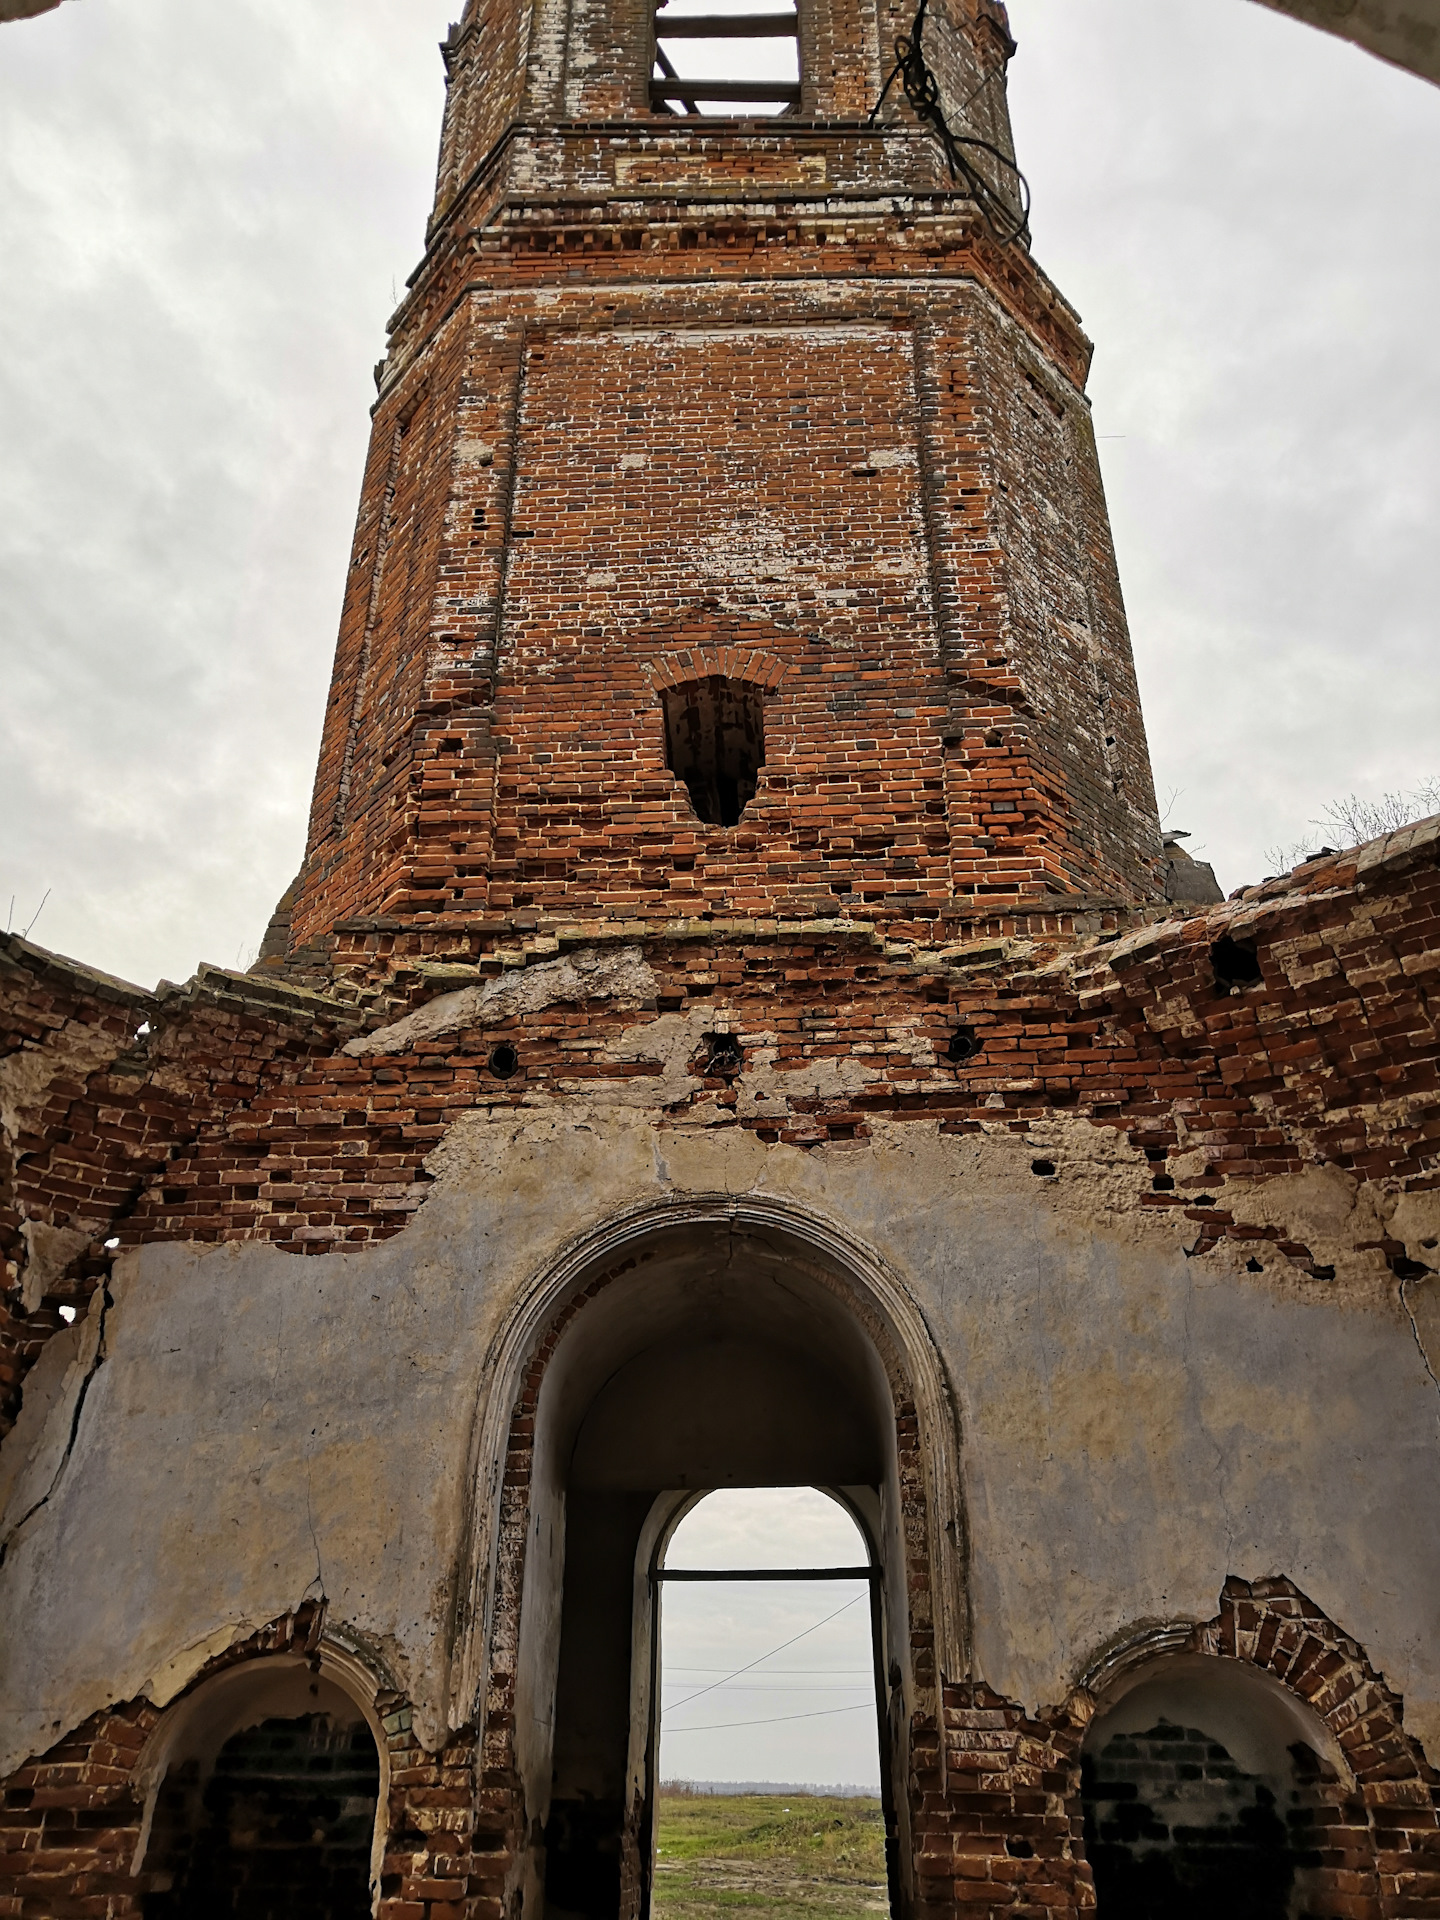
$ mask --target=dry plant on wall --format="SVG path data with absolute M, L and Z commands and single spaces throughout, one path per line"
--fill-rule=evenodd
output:
M 1325 851 L 1342 851 L 1380 837 L 1440 812 L 1440 777 L 1423 781 L 1410 792 L 1386 792 L 1376 800 L 1363 800 L 1354 794 L 1328 803 L 1320 816 L 1309 822 L 1316 832 L 1288 846 L 1278 845 L 1266 849 L 1265 859 L 1278 875 Z

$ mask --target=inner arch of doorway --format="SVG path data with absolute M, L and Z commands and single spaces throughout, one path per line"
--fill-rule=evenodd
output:
M 639 1679 L 637 1711 L 632 1717 L 627 1786 L 632 1797 L 643 1791 L 648 1778 L 657 1780 L 660 1732 L 658 1686 L 660 1671 L 658 1622 L 653 1609 L 653 1589 L 667 1562 L 680 1523 L 712 1496 L 712 1489 L 670 1491 L 657 1496 L 642 1533 L 636 1558 L 636 1580 L 631 1667 Z M 883 1563 L 882 1546 L 883 1522 L 879 1502 L 867 1488 L 820 1486 L 813 1489 L 833 1499 L 855 1527 L 867 1567 L 878 1572 Z M 882 1652 L 872 1593 L 871 1636 L 874 1654 Z M 882 1796 L 891 1783 L 882 1776 Z M 803 1578 L 803 1569 L 797 1569 L 796 1578 Z
M 471 1441 L 468 1483 L 474 1504 L 456 1589 L 460 1599 L 449 1683 L 451 1725 L 483 1718 L 491 1640 L 497 1612 L 503 1481 L 512 1427 L 529 1374 L 543 1368 L 576 1310 L 644 1257 L 647 1246 L 683 1227 L 766 1237 L 830 1285 L 871 1342 L 887 1372 L 898 1418 L 903 1409 L 914 1419 L 919 1503 L 923 1513 L 935 1666 L 933 1688 L 970 1677 L 973 1640 L 958 1410 L 941 1357 L 918 1305 L 898 1276 L 839 1223 L 817 1212 L 765 1197 L 712 1194 L 653 1201 L 618 1214 L 573 1238 L 532 1278 L 486 1357 Z

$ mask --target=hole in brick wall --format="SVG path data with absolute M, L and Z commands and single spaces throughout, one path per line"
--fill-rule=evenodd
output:
M 756 792 L 759 772 L 765 761 L 763 692 L 748 683 L 712 676 L 662 692 L 668 768 L 684 783 L 697 816 L 709 824 L 732 827 L 739 823 L 745 807 Z
M 1431 1274 L 1433 1269 L 1419 1262 L 1399 1254 L 1390 1256 L 1389 1264 L 1393 1273 L 1402 1281 L 1412 1281 L 1421 1279 Z
M 513 1077 L 519 1069 L 520 1061 L 518 1051 L 514 1045 L 508 1042 L 500 1042 L 492 1048 L 488 1060 L 488 1071 L 497 1078 L 506 1079 Z
M 1175 1189 L 1175 1179 L 1167 1174 L 1160 1174 L 1153 1177 L 1152 1186 L 1155 1191 L 1162 1192 L 1169 1192 Z
M 1264 1272 L 1263 1263 L 1252 1257 L 1246 1261 L 1246 1271 L 1253 1274 Z
M 1233 992 L 1261 982 L 1263 975 L 1255 948 L 1238 941 L 1226 934 L 1211 947 L 1211 957 L 1217 985 L 1223 992 Z
M 705 1075 L 728 1078 L 738 1074 L 743 1066 L 743 1049 L 737 1037 L 719 1032 L 702 1035 L 702 1046 L 706 1049 L 703 1070 Z
M 1020 1859 L 1030 1859 L 1034 1857 L 1034 1847 L 1029 1841 L 1016 1837 L 1012 1837 L 1006 1840 L 1006 1850 L 1010 1857 Z
M 61 1320 L 68 1325 L 74 1323 L 77 1317 L 77 1310 L 74 1306 L 62 1304 L 58 1309 Z
M 974 1028 L 963 1024 L 955 1030 L 945 1050 L 945 1057 L 951 1064 L 960 1065 L 976 1057 L 981 1052 L 982 1044 Z
M 1037 1159 L 1031 1162 L 1031 1172 L 1040 1177 L 1049 1178 L 1056 1176 L 1056 1167 L 1054 1163 L 1045 1159 Z

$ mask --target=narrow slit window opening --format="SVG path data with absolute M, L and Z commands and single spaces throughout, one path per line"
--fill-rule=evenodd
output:
M 798 12 L 790 0 L 659 0 L 654 13 L 655 57 L 650 86 L 651 111 L 686 116 L 772 116 L 799 112 L 800 100 Z
M 697 817 L 708 824 L 734 828 L 758 788 L 759 773 L 765 762 L 764 697 L 760 687 L 711 675 L 705 679 L 665 690 L 662 696 L 667 767 L 685 786 Z

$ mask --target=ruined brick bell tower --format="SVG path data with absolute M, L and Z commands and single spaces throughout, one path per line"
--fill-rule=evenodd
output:
M 439 190 L 426 248 L 384 358 L 303 867 L 253 969 L 142 990 L 5 935 L 0 951 L 0 1919 L 649 1920 L 656 1856 L 661 1581 L 680 1519 L 714 1489 L 810 1486 L 834 1495 L 864 1542 L 891 1920 L 1125 1920 L 1139 1910 L 1322 1920 L 1424 1920 L 1440 1912 L 1439 1748 L 1440 1037 L 1425 985 L 1440 957 L 1440 821 L 1311 863 L 1224 902 L 1169 886 L 1084 386 L 1090 352 L 1075 315 L 1031 261 L 1006 112 L 1007 21 L 995 0 L 930 0 L 921 18 L 866 0 L 489 0 L 451 30 Z
M 787 13 L 704 17 L 635 4 L 529 9 L 516 1 L 470 9 L 444 49 L 450 80 L 436 205 L 426 255 L 395 322 L 380 395 L 292 940 L 302 950 L 359 915 L 431 924 L 513 912 L 647 919 L 758 913 L 937 925 L 1012 904 L 1153 898 L 1159 849 L 1147 757 L 1083 384 L 1089 350 L 1072 313 L 1018 244 L 1001 245 L 896 85 L 871 125 L 907 9 L 817 0 Z M 1008 156 L 1003 8 L 950 0 L 928 17 L 926 50 L 946 100 L 965 103 L 965 132 Z M 701 32 L 797 46 L 798 83 L 652 80 L 660 63 L 674 71 Z M 985 146 L 969 149 L 996 186 L 995 225 L 1017 226 L 1015 177 Z M 769 96 L 773 117 L 713 118 L 737 94 Z

